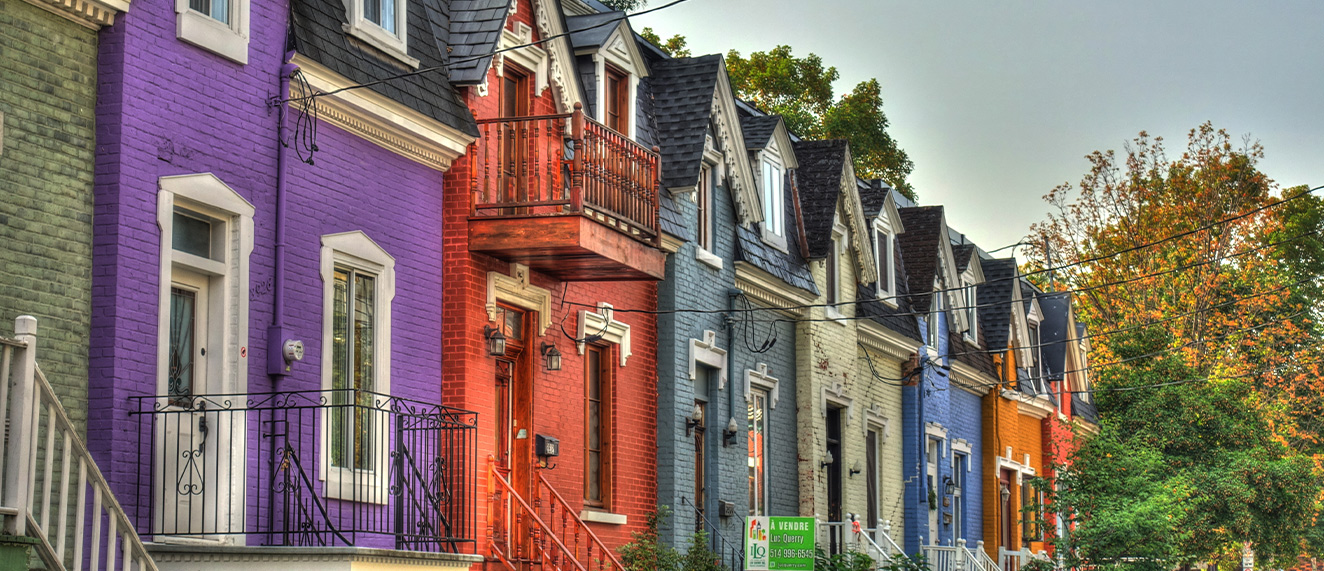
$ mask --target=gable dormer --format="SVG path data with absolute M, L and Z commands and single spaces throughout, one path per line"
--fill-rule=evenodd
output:
M 583 87 L 590 102 L 590 113 L 594 119 L 611 129 L 632 139 L 637 137 L 637 112 L 636 105 L 639 79 L 650 76 L 648 66 L 635 40 L 635 35 L 623 12 L 607 12 L 599 14 L 566 17 L 567 27 L 571 30 L 570 40 L 580 64 L 580 76 L 585 79 Z
M 799 165 L 790 136 L 780 116 L 766 116 L 746 117 L 742 123 L 746 147 L 749 154 L 749 160 L 759 193 L 761 209 L 761 235 L 764 242 L 784 252 L 787 250 L 787 234 L 792 226 L 786 216 L 786 197 L 791 178 L 790 172 L 797 169 Z
M 964 323 L 962 334 L 967 343 L 976 345 L 979 343 L 978 300 L 978 286 L 985 281 L 981 262 L 977 246 L 966 243 L 953 246 L 953 251 L 956 257 L 958 274 L 959 300 L 959 312 L 963 315 Z

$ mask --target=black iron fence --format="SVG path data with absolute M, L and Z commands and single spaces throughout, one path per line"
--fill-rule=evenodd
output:
M 735 543 L 728 541 L 721 533 L 720 528 L 709 520 L 704 513 L 687 498 L 682 495 L 681 500 L 682 505 L 689 507 L 695 513 L 695 533 L 703 532 L 709 544 L 708 548 L 718 556 L 717 562 L 729 570 L 740 571 L 744 569 L 744 547 L 743 542 Z
M 136 463 L 141 477 L 136 485 L 135 522 L 142 536 L 209 538 L 244 536 L 247 544 L 290 546 L 356 546 L 439 552 L 471 551 L 475 539 L 476 413 L 380 394 L 347 389 L 222 395 L 136 397 L 132 416 L 139 421 Z

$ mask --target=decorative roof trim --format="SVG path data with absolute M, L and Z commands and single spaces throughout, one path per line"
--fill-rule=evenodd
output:
M 119 13 L 123 13 L 129 10 L 130 4 L 129 0 L 26 0 L 31 4 L 49 11 L 89 28 L 96 29 L 113 24 L 115 16 Z
M 806 313 L 806 309 L 800 306 L 812 305 L 816 298 L 810 293 L 787 284 L 780 279 L 746 261 L 736 261 L 734 265 L 736 271 L 735 286 L 752 299 L 770 308 L 780 308 L 776 311 L 792 317 L 803 317 Z
M 763 208 L 761 202 L 761 194 L 757 188 L 751 163 L 745 159 L 745 144 L 728 72 L 724 60 L 719 60 L 719 71 L 713 95 L 714 99 L 712 107 L 711 120 L 716 127 L 715 131 L 722 148 L 728 176 L 730 191 L 734 199 L 739 223 L 746 228 L 763 221 Z
M 917 341 L 909 339 L 872 320 L 860 320 L 859 325 L 859 341 L 868 349 L 873 349 L 880 352 L 889 357 L 901 360 L 909 359 L 918 345 Z
M 850 151 L 847 144 L 840 183 L 843 198 L 841 202 L 851 230 L 850 242 L 854 250 L 857 267 L 857 283 L 864 285 L 877 282 L 877 271 L 872 252 L 872 245 L 868 240 L 868 228 L 853 169 Z
M 319 118 L 400 155 L 440 171 L 448 171 L 454 159 L 463 155 L 475 138 L 374 91 L 365 89 L 341 92 L 320 98 L 318 108 Z M 293 62 L 301 68 L 314 93 L 324 93 L 350 86 L 355 83 L 301 54 L 296 54 Z M 301 82 L 291 82 L 289 97 L 296 98 L 311 95 L 302 91 Z
M 987 395 L 991 389 L 999 384 L 997 380 L 977 370 L 968 364 L 958 361 L 952 361 L 951 367 L 953 375 L 962 379 L 976 383 L 972 386 L 960 380 L 952 379 L 952 383 L 968 393 L 981 397 Z
M 531 0 L 535 6 L 535 22 L 542 38 L 555 37 L 552 41 L 543 44 L 550 55 L 550 65 L 551 83 L 556 89 L 556 100 L 560 105 L 559 112 L 564 113 L 572 112 L 576 103 L 582 103 L 581 94 L 574 71 L 576 67 L 574 63 L 573 48 L 570 44 L 569 35 L 564 28 L 560 15 L 549 12 L 551 0 Z

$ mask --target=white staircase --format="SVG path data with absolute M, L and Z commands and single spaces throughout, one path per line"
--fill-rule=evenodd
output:
M 8 428 L 0 458 L 0 533 L 33 538 L 35 555 L 48 571 L 156 571 L 156 566 L 110 488 L 37 363 L 37 319 L 23 315 L 15 321 L 15 339 L 0 338 L 0 420 Z

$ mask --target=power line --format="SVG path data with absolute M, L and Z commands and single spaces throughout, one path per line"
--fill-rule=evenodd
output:
M 549 36 L 536 41 L 502 48 L 489 52 L 451 60 L 445 64 L 423 68 L 400 74 L 360 84 L 355 84 L 324 92 L 311 94 L 280 100 L 276 103 L 282 103 L 307 99 L 312 100 L 319 97 L 332 95 L 347 91 L 370 87 L 397 80 L 433 72 L 446 70 L 455 65 L 494 56 L 506 52 L 540 45 L 547 42 L 597 28 L 608 26 L 635 16 L 641 16 L 675 6 L 689 0 L 674 0 L 666 4 L 653 8 L 611 18 L 597 24 Z

